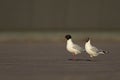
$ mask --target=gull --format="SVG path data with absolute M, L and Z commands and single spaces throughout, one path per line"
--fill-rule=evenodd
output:
M 78 45 L 73 43 L 71 35 L 66 35 L 65 37 L 67 40 L 66 48 L 68 52 L 69 51 L 71 54 L 72 52 L 72 58 L 73 56 L 72 60 L 75 60 L 75 56 L 78 54 L 83 52 L 85 50 Z
M 85 45 L 85 49 L 88 54 L 89 54 L 91 58 L 98 56 L 100 54 L 104 54 L 109 52 L 99 49 L 98 50 L 95 46 L 91 45 L 91 41 L 89 37 L 86 41 Z

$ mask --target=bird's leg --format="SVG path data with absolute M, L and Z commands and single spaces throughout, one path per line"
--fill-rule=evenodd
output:
M 92 62 L 94 59 L 95 58 L 91 55 L 90 54 L 91 60 Z
M 94 59 L 94 57 L 91 57 L 91 61 L 95 60 Z
M 75 61 L 76 57 L 75 59 L 75 55 L 76 54 L 72 53 L 72 60 Z
M 95 62 L 95 60 L 96 62 L 95 57 L 92 56 L 91 59 L 91 61 Z

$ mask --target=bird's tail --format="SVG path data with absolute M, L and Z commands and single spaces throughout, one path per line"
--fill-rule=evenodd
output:
M 100 51 L 99 54 L 105 54 L 109 53 L 109 51 Z
M 103 51 L 104 55 L 105 54 L 109 53 L 109 51 Z

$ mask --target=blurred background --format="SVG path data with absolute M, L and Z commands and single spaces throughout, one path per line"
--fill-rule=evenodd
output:
M 70 34 L 74 36 L 74 39 L 78 40 L 83 39 L 89 36 L 96 39 L 96 40 L 111 41 L 120 41 L 120 36 L 119 38 L 120 30 L 120 9 L 119 11 L 120 5 L 119 6 L 120 1 L 118 0 L 0 0 L 0 42 L 42 42 L 51 41 L 55 42 L 60 41 L 64 41 L 64 37 L 66 34 Z

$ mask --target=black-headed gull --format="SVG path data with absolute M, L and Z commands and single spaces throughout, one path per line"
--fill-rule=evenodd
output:
M 65 37 L 67 40 L 66 48 L 71 54 L 72 52 L 73 59 L 71 60 L 75 60 L 75 55 L 76 55 L 83 52 L 85 50 L 78 45 L 73 43 L 71 35 L 66 35 Z
M 85 45 L 85 49 L 88 54 L 89 54 L 91 58 L 98 56 L 100 54 L 104 54 L 109 52 L 98 49 L 95 47 L 91 45 L 91 42 L 89 37 L 86 41 Z

